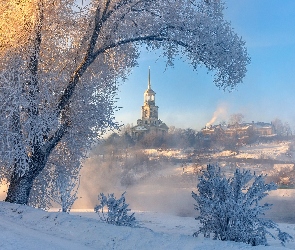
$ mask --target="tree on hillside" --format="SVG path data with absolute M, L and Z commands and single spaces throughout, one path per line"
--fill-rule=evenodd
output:
M 289 124 L 287 122 L 283 123 L 280 119 L 277 118 L 273 120 L 272 123 L 274 129 L 274 133 L 278 135 L 279 136 L 290 136 L 292 135 L 292 131 Z
M 118 78 L 126 78 L 131 68 L 136 65 L 139 52 L 143 45 L 151 50 L 160 48 L 167 60 L 167 65 L 173 65 L 173 59 L 178 55 L 185 55 L 196 70 L 199 64 L 205 65 L 210 70 L 215 70 L 215 85 L 222 89 L 232 89 L 241 82 L 246 72 L 246 66 L 249 62 L 244 42 L 232 29 L 229 23 L 224 20 L 223 14 L 224 4 L 218 0 L 205 1 L 199 0 L 93 0 L 87 5 L 76 5 L 76 0 L 0 0 L 0 98 L 1 102 L 0 115 L 0 163 L 6 168 L 4 175 L 10 183 L 6 201 L 22 204 L 27 204 L 32 189 L 41 192 L 36 178 L 44 179 L 49 187 L 53 177 L 49 179 L 52 159 L 60 166 L 71 168 L 80 164 L 58 164 L 66 158 L 81 161 L 92 144 L 107 127 L 115 126 L 113 114 L 115 108 L 114 97 L 118 87 L 116 82 Z M 66 152 L 70 154 L 61 157 Z
M 237 114 L 233 114 L 230 116 L 229 123 L 231 125 L 237 125 L 242 123 L 244 118 L 244 115 L 240 113 L 235 113 Z
M 274 133 L 280 136 L 283 135 L 284 127 L 283 122 L 279 119 L 277 118 L 273 120 L 272 123 L 274 129 Z
M 196 131 L 190 128 L 185 129 L 177 128 L 173 127 L 175 126 L 170 126 L 168 132 L 163 139 L 164 139 L 165 143 L 166 146 L 170 148 L 182 148 L 195 147 L 197 138 Z
M 188 129 L 183 130 L 183 137 L 185 140 L 187 144 L 186 147 L 194 147 L 196 142 L 196 131 L 190 128 L 186 128 Z
M 292 130 L 288 122 L 285 122 L 284 127 L 284 135 L 288 137 L 288 136 L 292 136 Z

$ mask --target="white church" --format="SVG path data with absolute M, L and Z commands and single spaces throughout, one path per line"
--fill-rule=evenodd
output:
M 159 119 L 158 118 L 158 106 L 156 106 L 155 101 L 155 95 L 156 93 L 152 90 L 151 85 L 150 73 L 150 69 L 149 68 L 148 79 L 148 87 L 146 91 L 144 93 L 144 105 L 142 106 L 141 113 L 141 119 L 137 119 L 137 125 L 133 127 L 132 126 L 131 132 L 132 130 L 132 136 L 134 139 L 138 139 L 142 138 L 145 134 L 152 132 L 163 135 L 167 133 L 168 131 L 168 126 Z

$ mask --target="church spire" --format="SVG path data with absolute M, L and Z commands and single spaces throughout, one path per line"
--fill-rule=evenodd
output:
M 151 89 L 151 85 L 150 76 L 150 67 L 149 67 L 148 80 L 148 89 Z

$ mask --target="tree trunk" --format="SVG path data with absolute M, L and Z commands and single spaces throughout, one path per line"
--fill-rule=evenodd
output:
M 29 170 L 22 176 L 19 175 L 16 170 L 19 169 L 15 165 L 15 170 L 12 175 L 10 181 L 10 183 L 5 201 L 6 202 L 14 203 L 19 204 L 23 204 L 27 205 L 29 200 L 30 192 L 33 186 L 34 181 L 40 173 L 44 168 L 46 164 L 46 159 L 47 159 L 46 155 L 38 153 L 36 153 L 36 155 L 31 158 L 32 160 L 31 164 L 29 166 Z
M 11 178 L 9 187 L 6 199 L 4 200 L 7 202 L 21 204 L 27 204 L 28 202 L 30 192 L 33 185 L 34 179 L 35 179 L 32 174 L 28 173 L 27 173 L 23 176 L 20 177 L 17 173 L 14 173 Z

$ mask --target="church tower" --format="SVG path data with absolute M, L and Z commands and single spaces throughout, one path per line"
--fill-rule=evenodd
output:
M 141 108 L 141 119 L 137 119 L 137 125 L 132 128 L 132 136 L 134 139 L 138 139 L 142 138 L 145 134 L 152 132 L 163 135 L 167 133 L 168 129 L 167 125 L 161 121 L 158 117 L 158 106 L 156 106 L 155 101 L 155 97 L 156 93 L 152 90 L 151 85 L 151 77 L 150 70 L 149 68 L 148 77 L 148 87 L 146 91 L 144 93 L 144 103 L 142 107 Z
M 144 104 L 142 107 L 142 120 L 144 124 L 157 124 L 158 116 L 158 106 L 155 105 L 155 95 L 156 93 L 151 89 L 150 70 L 149 68 L 148 81 L 148 87 L 146 91 L 144 93 Z

